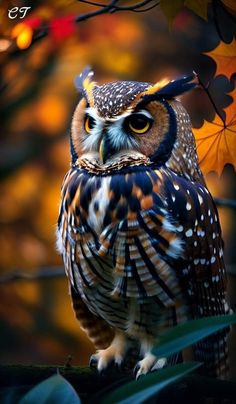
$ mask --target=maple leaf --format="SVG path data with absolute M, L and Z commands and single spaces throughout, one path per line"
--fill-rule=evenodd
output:
M 193 131 L 195 137 L 199 162 L 201 168 L 204 174 L 214 171 L 219 175 L 221 174 L 225 164 L 232 164 L 236 170 L 236 114 L 235 101 L 225 108 L 226 116 L 226 120 L 225 125 L 217 114 L 212 122 L 205 121 L 202 127 L 198 129 L 194 128 Z M 233 98 L 233 102 L 236 98 L 236 87 L 229 95 Z
M 160 0 L 160 6 L 167 19 L 169 24 L 169 28 L 171 29 L 173 21 L 176 16 L 183 8 L 184 7 L 186 7 L 202 18 L 206 20 L 207 20 L 207 11 L 209 0 L 174 0 L 176 1 L 170 0 Z
M 161 0 L 160 2 L 160 6 L 163 12 L 167 19 L 169 25 L 169 29 L 171 29 L 173 21 L 176 15 L 177 15 L 184 5 L 184 0 L 177 0 L 173 2 L 172 0 Z
M 215 61 L 216 65 L 216 74 L 214 75 L 220 75 L 222 74 L 226 76 L 230 79 L 231 75 L 235 73 L 236 71 L 236 41 L 234 38 L 231 43 L 227 44 L 223 42 L 220 42 L 220 43 L 216 48 L 209 52 L 204 53 L 210 57 Z
M 222 2 L 225 6 L 233 11 L 236 11 L 236 4 L 235 0 L 222 0 Z
M 209 0 L 185 0 L 184 5 L 191 10 L 196 14 L 205 20 L 207 20 L 207 13 Z

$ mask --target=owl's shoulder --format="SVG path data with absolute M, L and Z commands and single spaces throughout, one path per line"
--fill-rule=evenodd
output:
M 214 222 L 218 222 L 218 213 L 213 199 L 207 187 L 203 181 L 196 181 L 177 174 L 168 169 L 163 172 L 162 192 L 167 205 L 168 205 L 168 210 L 178 217 L 179 220 L 186 223 L 197 220 L 203 223 L 209 219 L 211 226 Z

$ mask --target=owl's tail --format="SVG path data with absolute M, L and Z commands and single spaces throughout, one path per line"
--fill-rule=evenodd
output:
M 80 323 L 81 328 L 85 331 L 89 338 L 97 349 L 103 349 L 107 348 L 110 344 L 114 337 L 114 330 L 101 318 L 96 316 L 91 312 L 83 301 L 80 295 L 71 286 L 71 291 L 72 303 L 75 314 Z

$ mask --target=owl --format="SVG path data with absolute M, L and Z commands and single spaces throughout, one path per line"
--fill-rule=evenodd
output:
M 206 316 L 227 314 L 229 310 L 226 300 L 226 278 L 220 224 L 215 204 L 207 188 L 198 163 L 195 143 L 188 114 L 180 101 L 174 98 L 195 87 L 194 75 L 166 83 L 161 82 L 154 84 L 146 82 L 120 81 L 99 85 L 93 79 L 93 72 L 87 67 L 75 81 L 80 94 L 80 99 L 73 116 L 70 139 L 71 155 L 71 167 L 66 175 L 62 186 L 57 235 L 57 243 L 68 276 L 73 307 L 81 326 L 97 350 L 91 360 L 99 372 L 103 372 L 113 364 L 121 366 L 132 346 L 136 344 L 139 351 L 135 372 L 137 377 L 166 365 L 166 358 L 156 358 L 151 349 L 169 328 L 189 320 Z M 227 373 L 227 332 L 224 330 L 193 346 L 194 359 L 203 362 L 205 372 L 209 375 L 224 378 Z

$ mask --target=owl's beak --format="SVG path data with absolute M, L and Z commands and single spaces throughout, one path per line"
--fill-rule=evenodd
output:
M 104 164 L 117 152 L 112 145 L 107 134 L 108 133 L 105 133 L 102 138 L 99 147 L 99 155 L 100 161 Z
M 99 150 L 99 157 L 102 163 L 106 162 L 105 161 L 104 148 L 104 139 L 102 139 L 100 143 Z

